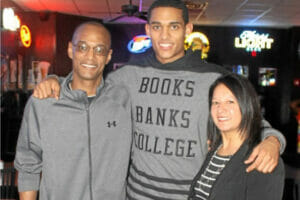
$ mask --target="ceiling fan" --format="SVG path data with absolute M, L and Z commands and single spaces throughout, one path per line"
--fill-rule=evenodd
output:
M 147 13 L 146 11 L 142 11 L 142 0 L 139 1 L 139 6 L 135 5 L 132 4 L 132 0 L 129 0 L 129 4 L 123 5 L 122 4 L 121 8 L 122 13 L 126 13 L 110 20 L 107 22 L 110 23 L 116 22 L 119 20 L 126 17 L 135 17 L 140 19 L 146 22 L 147 20 Z M 195 13 L 198 15 L 197 16 L 194 21 L 197 21 L 201 18 L 199 17 L 203 17 L 207 8 L 208 4 L 208 2 L 197 2 L 193 0 L 183 0 L 183 1 L 189 10 L 190 13 Z
M 108 23 L 115 22 L 123 18 L 128 17 L 135 17 L 145 21 L 146 23 L 147 19 L 147 12 L 143 11 L 142 10 L 142 0 L 139 1 L 139 6 L 135 5 L 132 4 L 132 0 L 129 0 L 129 4 L 123 5 L 122 4 L 121 9 L 122 13 L 126 13 L 124 14 L 119 16 L 112 19 L 108 21 Z

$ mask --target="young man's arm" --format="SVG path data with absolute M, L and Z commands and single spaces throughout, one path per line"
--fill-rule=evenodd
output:
M 279 158 L 278 165 L 272 173 L 267 174 L 263 174 L 259 172 L 255 171 L 251 172 L 252 173 L 247 174 L 247 187 L 246 194 L 247 200 L 255 200 L 259 199 L 270 200 L 281 200 L 283 195 L 285 173 L 283 160 Z
M 49 75 L 48 77 L 41 82 L 35 87 L 33 92 L 33 96 L 40 99 L 49 98 L 54 98 L 59 99 L 60 89 L 60 83 L 62 82 L 63 78 L 64 77 L 59 77 L 55 75 Z
M 267 121 L 263 120 L 262 138 L 262 142 L 256 146 L 249 157 L 245 162 L 247 164 L 253 163 L 247 168 L 247 172 L 249 172 L 255 169 L 263 173 L 271 173 L 277 165 L 280 154 L 284 151 L 286 145 L 286 141 L 285 138 L 282 133 L 281 133 L 277 130 L 271 127 L 269 123 Z
M 48 77 L 41 82 L 34 88 L 33 95 L 36 98 L 41 99 L 50 98 L 54 98 L 59 99 L 60 89 L 60 85 L 64 79 L 64 77 L 59 77 L 55 75 L 49 75 Z M 105 80 L 107 83 L 115 85 L 116 84 L 123 84 L 122 77 L 126 77 L 126 73 L 129 73 L 125 70 L 122 70 L 122 72 L 119 71 L 121 71 L 119 68 L 118 70 L 110 73 Z M 123 82 L 126 83 L 126 82 L 127 81 Z
M 37 191 L 26 191 L 24 192 L 19 192 L 19 194 L 20 200 L 36 200 L 37 198 Z

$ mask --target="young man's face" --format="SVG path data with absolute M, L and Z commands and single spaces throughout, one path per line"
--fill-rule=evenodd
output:
M 111 58 L 110 41 L 108 33 L 106 32 L 104 28 L 93 25 L 86 25 L 81 27 L 76 34 L 74 41 L 69 43 L 68 52 L 69 57 L 73 60 L 73 81 L 89 81 L 96 82 L 101 81 L 103 72 L 105 65 L 109 62 Z
M 184 56 L 184 41 L 186 35 L 192 32 L 193 25 L 189 23 L 185 25 L 183 18 L 182 11 L 179 9 L 171 7 L 157 7 L 152 10 L 151 15 L 149 22 L 145 27 L 147 35 L 151 37 L 153 49 L 154 49 L 157 59 L 162 63 L 169 63 L 174 61 Z

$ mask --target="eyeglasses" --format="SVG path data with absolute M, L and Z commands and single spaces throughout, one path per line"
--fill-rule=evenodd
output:
M 91 47 L 87 44 L 84 42 L 80 41 L 76 44 L 72 44 L 75 48 L 77 52 L 79 52 L 85 54 L 89 51 Z M 94 55 L 101 56 L 106 56 L 108 52 L 107 48 L 103 45 L 98 45 L 94 47 L 93 46 L 93 51 Z

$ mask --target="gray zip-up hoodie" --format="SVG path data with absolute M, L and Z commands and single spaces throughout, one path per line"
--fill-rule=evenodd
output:
M 97 94 L 90 103 L 85 92 L 78 90 L 70 90 L 68 84 L 72 78 L 72 73 L 62 82 L 61 88 L 60 99 L 56 100 L 52 98 L 41 100 L 31 97 L 27 103 L 24 114 L 19 136 L 15 161 L 15 167 L 19 171 L 18 182 L 19 191 L 40 190 L 40 200 L 98 200 L 103 199 L 116 200 L 125 199 L 126 178 L 128 167 L 132 137 L 131 128 L 131 109 L 130 100 L 126 88 L 120 86 L 116 87 L 114 86 L 101 84 L 97 90 Z

